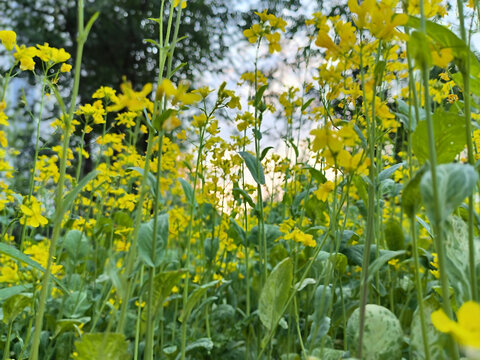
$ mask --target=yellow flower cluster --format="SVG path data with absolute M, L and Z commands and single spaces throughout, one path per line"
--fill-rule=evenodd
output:
M 275 30 L 279 30 L 285 32 L 285 28 L 287 24 L 285 20 L 272 14 L 268 14 L 266 8 L 262 13 L 256 12 L 254 13 L 260 17 L 260 23 L 253 24 L 251 28 L 244 30 L 243 34 L 247 38 L 250 43 L 255 43 L 265 37 L 269 44 L 269 52 L 272 54 L 281 50 L 281 47 L 279 43 L 281 38 L 281 34 Z

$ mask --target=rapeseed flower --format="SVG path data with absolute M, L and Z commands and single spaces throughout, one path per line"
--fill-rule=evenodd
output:
M 16 34 L 14 31 L 8 30 L 0 30 L 0 39 L 2 43 L 5 47 L 7 51 L 12 51 L 14 47 L 16 44 Z
M 122 93 L 117 96 L 109 99 L 112 101 L 113 105 L 107 107 L 107 112 L 115 112 L 127 107 L 129 111 L 142 111 L 145 107 L 148 111 L 152 107 L 152 103 L 147 97 L 151 92 L 153 88 L 152 84 L 150 83 L 145 84 L 141 91 L 137 92 L 133 90 L 131 82 L 127 82 L 124 78 L 124 82 L 120 86 Z
M 459 344 L 470 348 L 480 349 L 480 304 L 473 301 L 467 301 L 459 308 L 457 315 L 458 323 L 448 318 L 442 308 L 432 313 L 431 317 L 433 324 L 438 331 L 445 333 L 450 333 Z
M 16 60 L 20 62 L 20 69 L 24 71 L 27 70 L 31 70 L 33 71 L 35 67 L 35 61 L 32 59 L 37 56 L 38 56 L 39 52 L 35 47 L 26 47 L 25 45 L 21 45 L 19 48 L 16 44 L 15 47 L 16 51 L 13 55 Z
M 23 214 L 19 221 L 21 224 L 29 226 L 36 227 L 42 226 L 48 224 L 48 220 L 42 216 L 42 212 L 41 203 L 36 200 L 35 197 L 32 196 L 23 203 L 25 204 L 20 205 L 20 209 Z

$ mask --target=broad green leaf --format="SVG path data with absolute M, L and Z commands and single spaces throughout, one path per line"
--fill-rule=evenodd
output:
M 475 187 L 478 177 L 478 175 L 473 166 L 465 164 L 455 163 L 450 164 L 445 164 L 437 166 L 437 174 L 438 204 L 435 204 L 434 197 L 431 171 L 428 171 L 422 178 L 420 185 L 420 191 L 424 201 L 428 217 L 432 223 L 443 223 L 454 209 L 461 205 L 464 199 L 471 194 Z M 435 207 L 438 206 L 439 218 L 437 219 L 435 215 Z
M 313 284 L 316 284 L 316 280 L 312 278 L 306 278 L 301 282 L 297 282 L 294 287 L 295 291 L 299 292 L 299 291 L 303 290 L 306 286 Z
M 396 99 L 398 111 L 394 113 L 404 125 L 406 129 L 409 129 L 409 133 L 415 131 L 417 124 L 415 110 L 414 106 L 409 106 L 407 103 L 400 99 Z M 424 120 L 426 116 L 425 110 L 421 108 L 419 110 L 419 120 Z
M 470 77 L 470 91 L 475 95 L 480 98 L 480 78 L 471 74 Z M 463 90 L 464 89 L 463 78 L 462 74 L 459 72 L 456 73 L 451 75 L 452 78 L 456 84 L 457 85 Z
M 432 116 L 435 140 L 435 145 L 438 163 L 448 163 L 454 160 L 457 155 L 466 147 L 466 137 L 465 122 L 463 117 L 453 112 L 445 112 L 442 108 L 438 108 Z M 421 120 L 412 136 L 412 142 L 413 150 L 420 163 L 423 163 L 429 159 L 428 136 L 427 122 Z
M 186 352 L 197 349 L 202 348 L 206 349 L 208 351 L 212 350 L 214 345 L 213 341 L 209 338 L 202 338 L 188 344 L 186 348 Z M 181 355 L 180 353 L 177 357 L 177 359 L 180 359 Z
M 405 237 L 402 226 L 397 219 L 390 218 L 385 222 L 384 227 L 384 235 L 385 239 L 388 249 L 394 251 L 401 250 L 405 248 Z
M 78 318 L 83 317 L 86 311 L 91 307 L 92 303 L 88 298 L 86 291 L 75 291 L 68 295 L 64 305 L 64 315 L 69 318 Z
M 77 230 L 71 230 L 67 232 L 64 238 L 64 247 L 66 251 L 70 258 L 76 261 L 83 259 L 87 255 L 89 251 L 89 246 L 88 241 L 85 235 L 81 231 Z
M 246 165 L 255 181 L 258 183 L 256 184 L 264 185 L 265 181 L 264 172 L 262 164 L 257 162 L 257 158 L 248 152 L 242 151 L 238 153 L 244 160 Z
M 179 321 L 182 322 L 187 321 L 190 315 L 194 308 L 204 296 L 207 293 L 208 289 L 216 285 L 217 285 L 218 281 L 213 281 L 198 287 L 189 295 L 186 306 L 183 310 L 183 312 L 179 318 Z
M 168 242 L 169 224 L 169 218 L 168 213 L 158 215 L 157 220 L 156 239 L 153 239 L 154 219 L 140 225 L 138 243 L 139 258 L 148 266 L 155 267 L 160 265 Z M 152 253 L 155 240 L 155 257 L 154 259 Z
M 154 278 L 154 292 L 153 296 L 154 306 L 156 309 L 160 309 L 162 307 L 165 300 L 171 293 L 173 287 L 179 284 L 182 276 L 185 272 L 185 270 L 181 269 L 180 270 L 168 271 L 157 274 Z
M 435 42 L 437 47 L 444 48 L 450 48 L 457 64 L 462 67 L 468 57 L 470 57 L 470 73 L 477 76 L 480 74 L 480 65 L 475 55 L 468 47 L 462 39 L 461 39 L 450 30 L 444 26 L 430 21 L 426 21 L 426 31 L 428 36 Z M 420 19 L 409 15 L 407 26 L 412 27 L 418 30 L 421 28 Z M 423 45 L 423 47 L 429 51 L 427 46 Z
M 192 187 L 189 182 L 181 178 L 179 178 L 179 180 L 184 191 L 184 193 L 186 197 L 189 204 L 194 204 L 194 192 Z
M 128 343 L 126 340 L 124 335 L 119 333 L 110 333 L 107 332 L 103 333 L 89 333 L 82 336 L 80 340 L 75 341 L 76 352 L 77 352 L 76 360 L 127 360 L 131 358 L 128 352 Z
M 275 328 L 283 315 L 284 307 L 288 299 L 293 275 L 293 263 L 291 258 L 286 258 L 275 267 L 270 274 L 267 279 L 259 299 L 258 312 L 262 324 L 270 331 Z
M 0 290 L 0 301 L 6 300 L 12 296 L 19 294 L 28 290 L 31 289 L 31 285 L 18 285 L 16 286 L 8 287 L 1 289 Z
M 311 175 L 318 183 L 318 184 L 322 184 L 328 181 L 326 177 L 321 171 L 314 168 L 310 166 L 305 167 L 308 169 Z
M 3 304 L 2 308 L 3 310 L 3 321 L 8 324 L 14 321 L 24 310 L 27 306 L 31 305 L 32 301 L 32 294 L 18 294 L 8 298 Z
M 414 60 L 419 67 L 427 66 L 428 68 L 432 62 L 432 58 L 431 53 L 429 47 L 430 42 L 425 34 L 419 31 L 411 31 L 408 42 L 408 50 Z
M 81 336 L 82 333 L 80 329 L 84 324 L 88 323 L 91 319 L 91 318 L 87 316 L 82 318 L 74 319 L 65 319 L 57 320 L 55 324 L 55 332 L 54 337 L 56 337 L 62 333 L 64 332 L 71 331 L 76 331 L 78 336 Z
M 468 275 L 469 267 L 468 225 L 460 217 L 454 216 L 450 216 L 447 221 L 443 229 L 445 233 L 444 241 L 446 254 L 445 258 L 446 270 L 450 285 L 453 289 L 455 294 L 455 298 L 458 304 L 470 300 L 471 292 L 471 287 Z
M 14 247 L 8 244 L 0 243 L 0 253 L 2 253 L 13 259 L 20 261 L 29 265 L 35 269 L 44 273 L 46 269 L 40 264 L 31 258 Z M 53 280 L 61 290 L 65 293 L 69 292 L 62 282 L 58 279 L 52 274 L 50 274 Z
M 426 337 L 428 342 L 431 359 L 445 360 L 449 358 L 446 351 L 447 345 L 448 335 L 440 333 L 434 326 L 431 319 L 431 314 L 435 311 L 442 307 L 441 303 L 437 300 L 433 294 L 423 300 L 423 321 L 425 321 L 426 327 Z M 413 351 L 418 355 L 418 359 L 425 359 L 425 355 L 424 340 L 422 334 L 421 326 L 422 316 L 421 318 L 419 307 L 417 306 L 412 319 L 410 335 L 410 343 Z
M 419 170 L 415 174 L 408 182 L 404 188 L 402 193 L 401 204 L 403 209 L 409 218 L 414 216 L 420 204 L 421 199 L 420 188 L 420 182 L 424 174 L 427 170 L 426 165 Z
M 406 253 L 406 250 L 391 251 L 387 251 L 385 250 L 382 254 L 371 263 L 369 267 L 368 278 L 367 282 L 370 282 L 373 278 L 373 277 L 381 268 L 383 266 L 390 260 L 398 256 L 402 255 Z

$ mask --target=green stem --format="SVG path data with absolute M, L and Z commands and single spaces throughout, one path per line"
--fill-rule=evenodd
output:
M 459 66 L 463 79 L 464 87 L 463 91 L 464 111 L 466 130 L 468 161 L 470 165 L 474 166 L 475 162 L 472 137 L 471 114 L 470 78 L 470 55 L 467 51 L 466 63 Z M 476 270 L 474 239 L 474 234 L 473 230 L 474 226 L 474 196 L 472 193 L 468 199 L 468 234 L 469 256 L 469 260 L 470 280 L 472 291 L 471 297 L 474 301 L 478 301 L 478 294 Z M 461 37 L 468 48 L 469 46 L 469 40 L 466 35 L 465 22 L 463 7 L 463 1 L 457 0 L 457 5 L 459 13 L 459 17 Z
M 200 131 L 199 147 L 197 155 L 195 172 L 193 178 L 193 192 L 192 197 L 189 204 L 190 210 L 188 227 L 186 241 L 186 250 L 185 254 L 186 260 L 185 266 L 187 270 L 187 274 L 185 278 L 184 288 L 183 295 L 183 308 L 185 309 L 188 300 L 189 278 L 190 257 L 191 249 L 191 241 L 193 230 L 193 224 L 195 204 L 196 191 L 198 176 L 202 155 L 203 147 L 203 143 L 205 132 L 206 124 Z M 187 327 L 188 317 L 184 317 L 182 324 L 181 351 L 181 360 L 185 360 L 186 349 Z
M 370 249 L 375 237 L 375 187 L 376 179 L 375 156 L 375 100 L 377 81 L 375 76 L 372 103 L 372 118 L 370 119 L 368 112 L 367 99 L 365 87 L 365 71 L 363 67 L 363 44 L 360 47 L 360 64 L 361 80 L 363 92 L 364 110 L 367 125 L 368 143 L 368 155 L 370 160 L 369 173 L 370 183 L 368 187 L 368 198 L 367 219 L 366 234 L 363 257 L 362 268 L 362 283 L 360 291 L 360 304 L 359 337 L 357 353 L 358 358 L 362 358 L 363 339 L 365 320 L 365 312 L 368 296 L 368 269 L 370 261 Z M 377 53 L 377 64 L 378 62 L 379 50 Z M 380 41 L 379 48 L 382 45 Z
M 429 92 L 429 65 L 425 62 L 422 63 L 422 74 L 424 90 L 425 109 L 427 125 L 429 152 L 430 168 L 432 180 L 434 207 L 434 219 L 433 223 L 434 233 L 434 240 L 438 255 L 439 270 L 440 274 L 441 290 L 443 301 L 443 309 L 450 319 L 453 314 L 450 301 L 448 280 L 447 276 L 445 252 L 443 234 L 443 221 L 441 218 L 441 210 L 440 205 L 437 172 L 437 162 L 433 122 L 431 114 L 431 104 Z M 450 356 L 454 359 L 459 359 L 459 354 L 458 349 L 452 339 L 450 338 L 448 349 Z M 421 24 L 421 30 L 426 36 L 426 23 L 424 11 L 424 1 L 420 0 Z
M 63 201 L 63 196 L 66 174 L 66 167 L 70 137 L 71 124 L 78 94 L 80 80 L 81 64 L 84 44 L 88 35 L 89 27 L 84 28 L 84 5 L 83 0 L 78 0 L 78 24 L 77 47 L 75 69 L 74 82 L 69 112 L 65 117 L 65 129 L 63 137 L 62 152 L 60 158 L 60 171 L 55 200 L 55 212 L 54 225 L 49 250 L 47 265 L 42 279 L 39 303 L 35 320 L 33 340 L 29 360 L 38 360 L 40 340 L 43 326 L 43 318 L 45 313 L 49 287 L 50 287 L 50 278 L 57 241 L 60 235 L 64 212 Z
M 144 359 L 147 360 L 153 360 L 153 347 L 154 341 L 155 319 L 155 304 L 153 303 L 155 289 L 154 288 L 155 266 L 150 266 L 149 270 L 147 310 L 147 322 L 146 341 Z M 158 213 L 160 193 L 161 166 L 163 141 L 164 134 L 162 130 L 159 135 L 159 151 L 157 163 L 156 183 L 156 187 L 154 205 L 154 218 L 152 240 L 152 251 L 151 256 L 155 265 L 157 248 L 156 247 L 157 242 L 158 220 Z

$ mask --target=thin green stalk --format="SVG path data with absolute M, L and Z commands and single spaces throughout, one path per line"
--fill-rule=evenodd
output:
M 144 175 L 142 178 L 140 186 L 140 194 L 137 206 L 137 210 L 134 221 L 133 230 L 131 237 L 131 241 L 130 250 L 127 256 L 125 271 L 125 273 L 129 279 L 127 282 L 125 293 L 125 297 L 122 301 L 119 319 L 117 326 L 116 331 L 122 333 L 124 329 L 127 309 L 132 290 L 133 290 L 133 283 L 135 278 L 130 277 L 134 268 L 136 257 L 136 250 L 140 226 L 143 216 L 143 205 L 147 190 L 148 175 L 150 168 L 150 161 L 154 139 L 154 130 L 150 128 L 147 143 L 147 148 L 145 158 Z
M 357 355 L 360 359 L 362 354 L 365 319 L 365 312 L 368 296 L 368 269 L 370 261 L 370 249 L 375 237 L 375 184 L 376 180 L 375 157 L 375 122 L 374 111 L 375 107 L 376 83 L 377 79 L 375 77 L 372 105 L 372 116 L 371 120 L 368 112 L 367 99 L 365 87 L 365 71 L 363 67 L 363 44 L 360 47 L 360 62 L 361 82 L 363 91 L 364 107 L 364 112 L 367 125 L 368 143 L 368 156 L 370 160 L 369 173 L 370 183 L 368 187 L 368 200 L 367 217 L 366 234 L 363 257 L 362 270 L 362 283 L 360 293 L 360 309 L 359 332 L 359 337 Z M 379 54 L 377 52 L 377 64 Z
M 5 343 L 3 351 L 3 360 L 7 360 L 9 359 L 10 349 L 11 336 L 13 325 L 13 321 L 9 321 L 8 323 L 8 327 L 6 343 Z
M 261 256 L 263 265 L 262 280 L 262 284 L 265 284 L 268 272 L 268 260 L 267 245 L 265 233 L 265 225 L 263 201 L 262 192 L 262 188 L 260 184 L 257 184 L 257 206 L 259 214 L 258 215 L 258 240 L 261 251 Z M 260 157 L 260 131 L 262 116 L 262 111 L 259 115 L 259 104 L 254 104 L 254 117 L 255 121 L 254 126 L 254 134 L 255 152 L 257 169 L 257 173 L 260 173 L 261 164 Z M 257 74 L 258 66 L 259 50 L 262 38 L 260 37 L 257 44 L 255 61 L 254 66 L 254 70 L 255 78 L 254 82 L 255 90 L 255 100 L 258 93 L 258 78 Z
M 423 345 L 424 347 L 425 359 L 428 360 L 432 359 L 430 356 L 429 339 L 427 335 L 427 326 L 425 320 L 425 315 L 423 299 L 422 282 L 420 276 L 420 269 L 418 251 L 418 239 L 416 225 L 416 217 L 414 212 L 410 218 L 411 236 L 412 242 L 415 273 L 414 272 L 416 291 L 417 289 L 417 298 L 421 329 Z
M 147 316 L 147 324 L 146 339 L 144 359 L 147 360 L 153 360 L 153 347 L 154 341 L 155 319 L 155 309 L 153 301 L 155 289 L 154 288 L 155 266 L 151 266 L 148 270 L 149 275 L 148 284 Z M 156 185 L 154 204 L 154 219 L 152 235 L 152 251 L 151 256 L 155 265 L 157 247 L 156 249 L 157 240 L 156 242 L 158 227 L 158 213 L 160 193 L 161 166 L 163 141 L 164 132 L 162 130 L 159 134 L 159 150 L 157 162 Z
M 429 65 L 425 62 L 422 63 L 422 74 L 424 89 L 425 109 L 427 125 L 429 152 L 430 168 L 432 180 L 434 207 L 434 219 L 433 223 L 434 233 L 434 240 L 438 255 L 439 270 L 440 274 L 441 290 L 443 301 L 443 309 L 450 319 L 453 314 L 450 301 L 448 280 L 446 268 L 446 263 L 443 233 L 443 225 L 441 221 L 439 194 L 437 174 L 437 162 L 433 122 L 431 114 L 431 104 L 429 92 Z M 450 356 L 454 359 L 459 359 L 459 354 L 458 349 L 452 339 L 450 338 L 448 349 Z M 426 23 L 424 11 L 424 1 L 420 0 L 421 24 L 421 31 L 426 35 Z
M 50 286 L 50 279 L 52 267 L 57 241 L 60 235 L 64 209 L 63 204 L 64 189 L 66 174 L 66 168 L 70 138 L 71 125 L 79 89 L 81 65 L 83 50 L 89 31 L 99 13 L 96 13 L 91 19 L 85 28 L 84 25 L 84 5 L 83 0 L 78 0 L 78 24 L 77 47 L 74 80 L 73 88 L 69 112 L 65 117 L 65 129 L 63 137 L 62 152 L 60 158 L 60 163 L 59 178 L 56 191 L 55 202 L 55 209 L 54 225 L 49 250 L 47 265 L 42 279 L 39 303 L 35 319 L 34 331 L 30 356 L 29 360 L 38 360 L 41 334 L 43 326 L 43 319 L 46 308 L 47 299 Z
M 189 221 L 187 230 L 185 260 L 185 266 L 187 270 L 187 275 L 185 279 L 183 295 L 183 307 L 184 309 L 188 301 L 189 279 L 189 275 L 188 273 L 190 264 L 191 242 L 192 235 L 193 231 L 193 224 L 195 204 L 196 190 L 198 178 L 198 174 L 202 157 L 202 153 L 204 144 L 203 142 L 205 133 L 206 125 L 200 129 L 199 149 L 197 155 L 195 171 L 193 178 L 193 192 L 191 200 L 189 205 L 190 209 L 189 216 Z M 186 349 L 187 327 L 188 318 L 184 318 L 182 324 L 181 349 L 181 360 L 185 360 Z
M 464 111 L 466 131 L 468 162 L 470 165 L 474 166 L 475 162 L 472 135 L 471 116 L 470 76 L 470 57 L 468 52 L 467 54 L 465 64 L 461 64 L 460 69 L 463 79 L 464 88 L 463 89 Z M 470 280 L 472 291 L 471 297 L 474 301 L 478 301 L 478 292 L 476 270 L 474 239 L 474 194 L 471 194 L 468 199 L 468 234 L 469 256 L 469 260 Z M 457 0 L 457 5 L 459 13 L 460 31 L 462 39 L 468 48 L 470 42 L 466 35 L 465 20 L 462 1 Z

